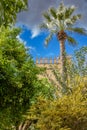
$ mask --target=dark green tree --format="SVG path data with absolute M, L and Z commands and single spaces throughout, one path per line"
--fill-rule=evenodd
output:
M 40 70 L 36 67 L 30 55 L 28 50 L 24 45 L 24 44 L 20 42 L 20 40 L 16 37 L 19 35 L 20 31 L 21 30 L 16 28 L 10 29 L 9 28 L 5 29 L 4 27 L 0 27 L 0 32 L 2 32 L 0 36 L 0 126 L 1 130 L 11 130 L 9 129 L 13 127 L 16 129 L 20 129 L 16 127 L 19 126 L 22 121 L 22 115 L 24 115 L 24 114 L 29 107 L 32 101 L 33 102 L 35 100 L 35 96 L 37 96 L 43 93 L 43 95 L 47 95 L 45 94 L 49 91 L 50 93 L 50 89 L 49 84 L 47 87 L 47 81 L 38 80 L 37 74 L 38 74 Z M 49 96 L 49 93 L 48 94 Z
M 37 74 L 37 72 L 36 68 L 31 58 L 27 52 L 26 48 L 25 48 L 23 43 L 22 43 L 16 38 L 19 33 L 19 29 L 15 29 L 9 30 L 10 29 L 3 30 L 5 29 L 1 28 L 2 34 L 1 32 L 0 39 L 0 76 L 0 108 L 3 114 L 5 109 L 7 113 L 7 109 L 10 114 L 8 115 L 14 115 L 10 117 L 12 121 L 13 119 L 16 126 L 17 124 L 20 119 L 23 112 L 26 111 L 27 108 L 29 108 L 30 100 L 33 97 L 34 93 L 34 83 L 37 79 L 36 72 Z
M 28 4 L 28 0 L 0 0 L 0 27 L 2 25 L 6 26 L 10 24 L 14 24 L 16 20 L 17 14 L 18 13 L 23 10 L 27 9 Z

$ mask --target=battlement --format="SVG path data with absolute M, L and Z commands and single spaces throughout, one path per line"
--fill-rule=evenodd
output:
M 36 58 L 36 64 L 58 64 L 59 63 L 59 59 L 61 58 Z
M 51 58 L 53 57 L 48 58 L 44 58 L 40 57 L 42 58 L 37 57 L 35 61 L 36 64 L 60 64 L 61 62 L 61 58 L 59 57 Z M 67 56 L 67 60 L 68 58 L 70 61 L 71 57 L 72 56 Z

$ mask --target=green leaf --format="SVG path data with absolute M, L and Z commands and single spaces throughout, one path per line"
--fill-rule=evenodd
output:
M 52 39 L 53 33 L 48 34 L 50 35 L 45 39 L 45 45 L 47 46 L 50 40 Z
M 76 8 L 74 7 L 76 6 L 73 6 L 66 8 L 65 13 L 65 19 L 72 17 L 71 16 L 74 12 Z
M 43 15 L 46 20 L 46 21 L 51 22 L 52 21 L 50 16 L 48 12 L 44 12 Z
M 69 36 L 67 36 L 68 43 L 71 45 L 77 45 L 77 43 L 75 39 Z
M 57 17 L 57 13 L 55 8 L 53 7 L 52 6 L 49 10 L 52 16 L 56 19 Z
M 87 35 L 87 31 L 83 28 L 75 27 L 77 28 L 66 28 L 66 30 L 70 31 L 83 35 Z
M 77 20 L 81 19 L 81 14 L 79 14 L 72 16 L 71 19 L 74 24 Z
M 48 29 L 47 25 L 45 24 L 47 23 L 42 23 L 39 27 L 42 29 Z
M 10 0 L 8 1 L 4 0 L 0 0 L 0 26 L 3 25 L 6 27 L 12 25 L 10 24 L 14 24 L 16 20 L 17 14 L 18 13 L 21 11 L 26 10 L 28 6 L 28 0 Z
M 58 8 L 59 11 L 62 11 L 65 7 L 63 2 L 61 2 Z

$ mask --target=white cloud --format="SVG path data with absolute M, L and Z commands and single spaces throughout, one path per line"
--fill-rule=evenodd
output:
M 34 38 L 40 34 L 40 29 L 39 28 L 35 26 L 31 31 L 32 35 L 31 38 Z
M 33 47 L 31 46 L 27 47 L 31 50 L 35 51 L 37 50 Z
M 23 40 L 20 36 L 19 34 L 16 38 L 26 46 L 26 41 Z

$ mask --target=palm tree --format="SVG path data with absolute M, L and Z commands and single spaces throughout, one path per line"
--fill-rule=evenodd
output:
M 73 15 L 74 12 L 76 8 L 75 6 L 67 7 L 63 4 L 65 3 L 60 3 L 59 7 L 58 8 L 54 8 L 54 7 L 49 8 L 49 10 L 43 13 L 44 20 L 42 24 L 40 26 L 41 29 L 47 29 L 49 32 L 49 36 L 46 38 L 45 43 L 47 46 L 49 42 L 54 34 L 56 34 L 60 44 L 60 55 L 61 61 L 62 77 L 63 81 L 67 80 L 66 79 L 66 65 L 65 61 L 66 63 L 65 56 L 65 41 L 68 40 L 69 44 L 73 45 L 77 44 L 76 40 L 72 37 L 66 34 L 68 33 L 65 31 L 73 32 L 81 34 L 86 34 L 86 33 L 85 29 L 77 27 L 74 26 L 77 21 L 78 20 L 82 17 L 81 16 L 80 14 Z

